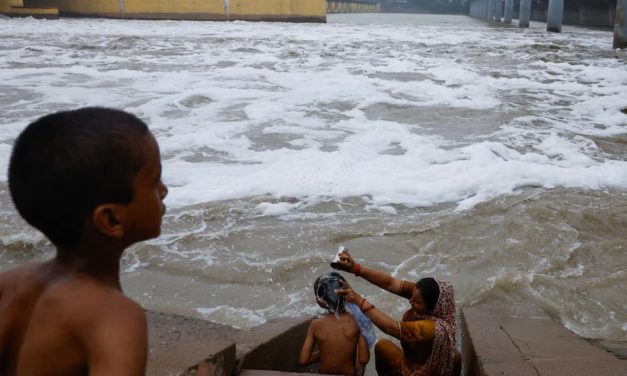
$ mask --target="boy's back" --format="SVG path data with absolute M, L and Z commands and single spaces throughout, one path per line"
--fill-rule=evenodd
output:
M 357 375 L 362 374 L 369 359 L 369 346 L 362 332 L 369 330 L 360 326 L 352 314 L 356 314 L 352 309 L 350 314 L 346 309 L 342 299 L 335 291 L 344 279 L 339 273 L 334 272 L 318 276 L 314 283 L 314 293 L 319 306 L 327 310 L 327 314 L 311 322 L 300 352 L 299 363 L 303 365 L 319 362 L 318 372 L 324 374 L 347 375 Z M 318 348 L 317 352 L 312 351 L 317 343 Z
M 313 321 L 311 327 L 319 349 L 320 357 L 319 372 L 325 374 L 348 375 L 354 375 L 356 372 L 356 356 L 359 339 L 366 341 L 361 337 L 359 329 L 353 316 L 347 313 L 341 313 L 337 317 L 333 314 L 329 314 Z
M 146 357 L 146 321 L 142 309 L 113 286 L 108 286 L 83 273 L 66 273 L 63 267 L 50 262 L 41 264 L 31 264 L 0 274 L 0 375 L 96 375 L 100 374 L 133 375 L 143 374 Z

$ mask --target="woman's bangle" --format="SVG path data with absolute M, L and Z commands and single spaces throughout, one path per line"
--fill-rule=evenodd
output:
M 363 313 L 363 308 L 365 302 L 366 304 L 366 299 L 364 298 L 363 298 L 359 306 L 359 308 Z
M 373 309 L 376 308 L 375 306 L 371 304 L 370 306 L 363 310 L 362 311 L 364 314 Z
M 355 263 L 354 274 L 357 278 L 358 277 L 360 276 L 361 270 L 361 265 L 357 263 L 356 265 Z

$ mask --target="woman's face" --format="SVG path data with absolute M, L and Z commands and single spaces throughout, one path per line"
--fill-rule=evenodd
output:
M 424 315 L 428 314 L 427 308 L 422 296 L 422 293 L 420 289 L 414 286 L 414 288 L 412 296 L 409 301 L 412 308 L 418 315 Z

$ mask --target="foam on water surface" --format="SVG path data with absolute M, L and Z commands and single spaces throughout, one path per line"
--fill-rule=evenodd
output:
M 343 242 L 363 260 L 405 279 L 442 273 L 458 283 L 458 299 L 467 303 L 501 290 L 515 291 L 546 306 L 570 328 L 591 337 L 615 338 L 625 334 L 624 317 L 607 313 L 624 311 L 624 302 L 612 292 L 611 284 L 625 285 L 625 275 L 605 274 L 608 269 L 621 267 L 621 210 L 627 185 L 626 138 L 627 54 L 611 48 L 611 32 L 565 27 L 562 34 L 547 34 L 540 24 L 525 30 L 492 27 L 469 18 L 416 15 L 331 15 L 328 24 L 283 24 L 279 23 L 138 21 L 87 19 L 38 20 L 12 19 L 0 22 L 0 166 L 1 268 L 32 259 L 45 241 L 15 217 L 6 190 L 6 169 L 13 141 L 27 123 L 51 111 L 88 106 L 113 106 L 135 113 L 147 122 L 161 146 L 164 179 L 170 190 L 162 237 L 130 249 L 123 261 L 129 293 L 150 307 L 197 315 L 241 327 L 256 325 L 271 317 L 315 313 L 309 278 L 327 271 L 330 252 Z M 551 309 L 550 299 L 577 295 L 571 283 L 585 290 L 600 286 L 602 298 Z M 376 291 L 361 286 L 386 312 L 400 314 L 405 307 Z M 598 323 L 610 316 L 607 328 Z
M 16 92 L 3 100 L 1 167 L 5 170 L 12 140 L 26 122 L 49 111 L 88 105 L 104 105 L 124 108 L 146 119 L 158 138 L 164 157 L 164 177 L 170 188 L 167 206 L 174 208 L 207 202 L 263 195 L 303 197 L 368 197 L 374 205 L 427 206 L 444 202 L 458 202 L 461 209 L 528 185 L 580 187 L 590 189 L 627 187 L 627 165 L 595 150 L 594 141 L 582 148 L 581 137 L 625 134 L 626 116 L 620 112 L 627 90 L 624 58 L 611 58 L 604 32 L 577 31 L 575 38 L 538 33 L 496 29 L 461 22 L 459 26 L 359 24 L 290 25 L 289 32 L 274 24 L 67 20 L 55 21 L 9 20 L 0 25 L 4 30 L 2 78 L 5 93 Z M 434 108 L 478 110 L 477 114 L 442 119 L 436 125 L 427 121 Z M 545 51 L 537 47 L 549 43 L 559 48 Z M 594 59 L 588 54 L 599 52 L 608 56 Z M 549 61 L 558 53 L 562 61 Z M 271 216 L 277 209 L 265 208 Z

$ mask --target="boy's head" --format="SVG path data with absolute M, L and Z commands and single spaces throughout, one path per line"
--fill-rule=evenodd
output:
M 14 145 L 9 165 L 9 188 L 14 203 L 21 216 L 29 223 L 42 232 L 58 247 L 76 247 L 83 239 L 86 222 L 99 206 L 110 203 L 128 205 L 134 200 L 134 191 L 138 185 L 136 175 L 149 164 L 154 165 L 155 152 L 160 175 L 160 164 L 156 142 L 143 122 L 131 114 L 116 110 L 103 108 L 85 108 L 77 110 L 60 112 L 45 116 L 28 125 L 19 136 Z M 163 191 L 161 200 L 167 191 L 159 180 Z M 115 217 L 109 216 L 109 221 L 117 221 Z
M 344 300 L 343 296 L 337 294 L 335 291 L 342 288 L 341 280 L 345 282 L 345 278 L 340 274 L 336 272 L 331 272 L 318 276 L 314 283 L 314 292 L 316 296 L 316 300 L 320 307 L 324 308 L 332 312 L 344 312 Z

